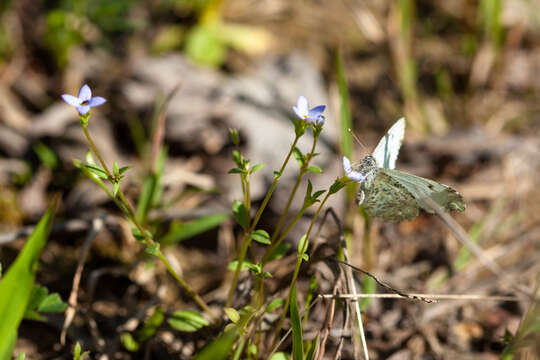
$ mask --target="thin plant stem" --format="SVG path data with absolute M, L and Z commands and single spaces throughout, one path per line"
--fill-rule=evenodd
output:
M 290 284 L 288 293 L 286 301 L 284 305 L 282 314 L 275 330 L 273 343 L 272 348 L 274 347 L 279 339 L 279 333 L 282 327 L 291 299 L 293 285 L 294 285 L 298 276 L 302 262 L 303 258 L 299 255 L 297 259 L 295 270 Z M 313 227 L 317 218 L 325 204 L 331 194 L 332 193 L 328 192 L 325 197 L 319 206 L 312 220 L 308 229 L 304 243 L 304 248 L 299 250 L 299 254 L 304 254 L 309 243 L 309 238 Z
M 87 126 L 83 126 L 83 130 L 86 137 L 93 152 L 98 158 L 103 168 L 110 178 L 111 174 L 106 165 L 90 136 L 90 135 L 87 129 Z
M 302 179 L 306 173 L 310 162 L 313 157 L 315 150 L 319 134 L 315 134 L 312 146 L 310 153 L 307 156 L 305 161 L 301 168 L 284 210 L 272 235 L 271 240 L 271 244 L 266 250 L 263 256 L 263 260 L 262 261 L 263 265 L 266 263 L 273 252 L 279 245 L 281 242 L 296 223 L 306 209 L 303 207 L 295 217 L 291 223 L 275 242 L 276 238 L 280 233 L 281 228 L 284 222 L 287 217 L 290 206 Z
M 226 303 L 226 307 L 230 306 L 238 280 L 241 267 L 245 259 L 246 254 L 251 241 L 251 233 L 256 226 L 270 198 L 273 193 L 282 174 L 287 164 L 301 135 L 297 134 L 285 159 L 279 171 L 279 175 L 275 176 L 272 184 L 256 214 L 252 224 L 244 234 L 236 268 L 228 294 Z
M 136 218 L 134 211 L 131 205 L 125 197 L 121 189 L 118 190 L 118 198 L 115 197 L 105 186 L 100 180 L 98 184 L 99 186 L 106 190 L 107 194 L 112 198 L 115 203 L 124 213 L 127 217 L 139 231 L 144 238 L 144 244 L 148 246 L 152 245 L 156 242 L 149 237 L 147 233 Z M 187 294 L 201 307 L 214 322 L 217 320 L 215 316 L 206 303 L 200 297 L 180 276 L 172 267 L 161 251 L 159 249 L 156 255 L 165 266 L 170 274 L 174 277 Z M 86 126 L 83 126 L 83 130 L 93 152 L 98 158 L 110 181 L 113 177 L 102 158 L 89 133 Z
M 312 148 L 305 161 L 300 171 L 295 184 L 292 190 L 287 203 L 284 209 L 272 236 L 270 241 L 273 242 L 276 238 L 280 232 L 282 226 L 284 222 L 287 217 L 290 206 L 298 188 L 301 181 L 307 170 L 309 163 L 312 158 L 317 144 L 318 136 L 314 136 Z

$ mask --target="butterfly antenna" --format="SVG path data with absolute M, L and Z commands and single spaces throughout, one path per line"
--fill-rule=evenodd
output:
M 348 127 L 348 131 L 353 137 L 356 141 L 364 150 L 367 149 L 365 145 L 361 142 L 357 135 L 349 128 Z

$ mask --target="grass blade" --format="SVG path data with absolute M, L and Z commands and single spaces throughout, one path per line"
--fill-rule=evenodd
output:
M 291 295 L 290 313 L 291 317 L 292 328 L 293 350 L 293 360 L 303 360 L 304 356 L 302 330 L 301 321 L 297 299 L 297 289 L 295 284 L 294 286 Z
M 16 340 L 18 327 L 23 317 L 32 292 L 34 282 L 36 265 L 40 254 L 47 240 L 53 219 L 56 202 L 54 202 L 43 216 L 28 239 L 23 249 L 0 282 L 0 360 L 11 359 L 13 349 Z

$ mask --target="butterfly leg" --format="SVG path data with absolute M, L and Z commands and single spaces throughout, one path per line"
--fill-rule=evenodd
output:
M 359 190 L 357 193 L 355 198 L 356 202 L 357 205 L 361 205 L 363 202 L 365 198 L 365 195 L 363 190 Z

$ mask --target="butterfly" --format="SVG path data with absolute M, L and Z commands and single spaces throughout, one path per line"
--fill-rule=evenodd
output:
M 347 157 L 343 157 L 343 165 L 345 172 L 349 178 L 361 183 L 356 199 L 358 205 L 362 204 L 368 215 L 388 221 L 397 222 L 413 219 L 418 216 L 420 208 L 429 213 L 436 213 L 434 206 L 439 206 L 446 211 L 455 210 L 464 211 L 466 207 L 463 196 L 450 187 L 436 182 L 432 180 L 395 170 L 395 166 L 405 131 L 405 119 L 401 118 L 393 125 L 379 142 L 372 154 L 365 157 L 360 163 L 352 164 Z

